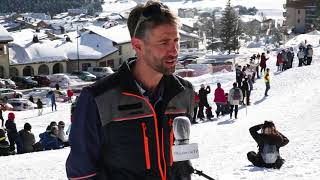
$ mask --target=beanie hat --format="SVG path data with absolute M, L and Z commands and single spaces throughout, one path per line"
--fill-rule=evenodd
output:
M 8 119 L 10 120 L 14 120 L 15 118 L 15 114 L 12 112 L 11 111 L 8 115 Z

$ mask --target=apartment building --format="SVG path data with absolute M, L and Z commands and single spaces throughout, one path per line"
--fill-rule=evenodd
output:
M 317 17 L 316 13 L 317 7 L 317 5 L 316 0 L 287 0 L 286 4 L 284 4 L 284 9 L 285 7 L 286 12 L 283 14 L 286 19 L 286 23 L 287 27 L 292 29 L 296 33 L 304 33 L 311 30 L 314 26 L 314 23 Z

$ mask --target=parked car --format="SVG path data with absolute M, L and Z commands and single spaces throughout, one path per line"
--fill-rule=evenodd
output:
M 37 81 L 39 86 L 49 86 L 50 84 L 50 80 L 48 76 L 44 75 L 35 75 L 37 76 L 33 76 L 32 79 L 32 80 Z
M 33 103 L 26 99 L 22 98 L 16 98 L 12 99 L 9 99 L 8 102 L 10 104 L 13 106 L 13 110 L 18 111 L 33 109 L 34 109 L 38 106 L 34 103 Z
M 6 84 L 4 80 L 2 79 L 0 79 L 0 88 L 6 88 Z
M 20 98 L 22 97 L 22 93 L 20 92 L 18 92 L 12 89 L 6 88 L 1 88 L 0 91 L 0 100 L 3 102 L 7 102 L 9 98 L 10 99 L 15 98 Z
M 15 82 L 10 79 L 1 79 L 5 82 L 6 88 L 16 89 L 17 87 L 15 83 Z
M 51 91 L 51 88 L 47 87 L 42 87 L 44 88 L 34 88 L 28 93 L 23 96 L 24 98 L 29 99 L 31 95 L 33 97 L 34 101 L 35 102 L 36 102 L 38 98 L 39 99 L 43 102 L 44 105 L 48 105 L 50 100 L 46 97 L 49 91 Z
M 73 75 L 77 76 L 81 79 L 85 81 L 92 81 L 96 80 L 96 76 L 87 71 L 74 71 L 76 72 L 72 72 L 71 75 Z
M 103 77 L 107 76 L 115 72 L 110 68 L 112 67 L 88 67 L 88 72 L 89 72 L 96 76 L 98 80 L 99 79 Z
M 16 77 L 12 77 L 11 80 L 13 80 L 19 88 L 27 89 L 30 88 L 36 87 L 38 86 L 38 82 L 33 80 L 32 79 L 30 76 L 14 76 Z

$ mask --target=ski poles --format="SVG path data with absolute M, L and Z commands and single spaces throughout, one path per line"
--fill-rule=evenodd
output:
M 194 174 L 196 174 L 205 178 L 209 180 L 215 180 L 213 178 L 205 174 L 201 171 L 196 169 L 194 169 Z

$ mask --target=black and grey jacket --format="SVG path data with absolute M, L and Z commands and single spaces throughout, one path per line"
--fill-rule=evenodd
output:
M 172 128 L 172 120 L 177 116 L 185 116 L 192 117 L 194 102 L 194 93 L 192 84 L 174 75 L 163 76 L 160 83 L 163 91 L 156 100 L 151 100 L 142 94 L 130 70 L 135 63 L 134 59 L 133 61 L 124 63 L 117 72 L 95 83 L 91 86 L 83 89 L 78 100 L 71 131 L 69 138 L 71 146 L 71 150 L 66 163 L 67 174 L 70 179 L 74 178 L 81 179 L 136 180 L 162 180 L 171 179 L 172 155 L 172 147 L 174 139 Z

